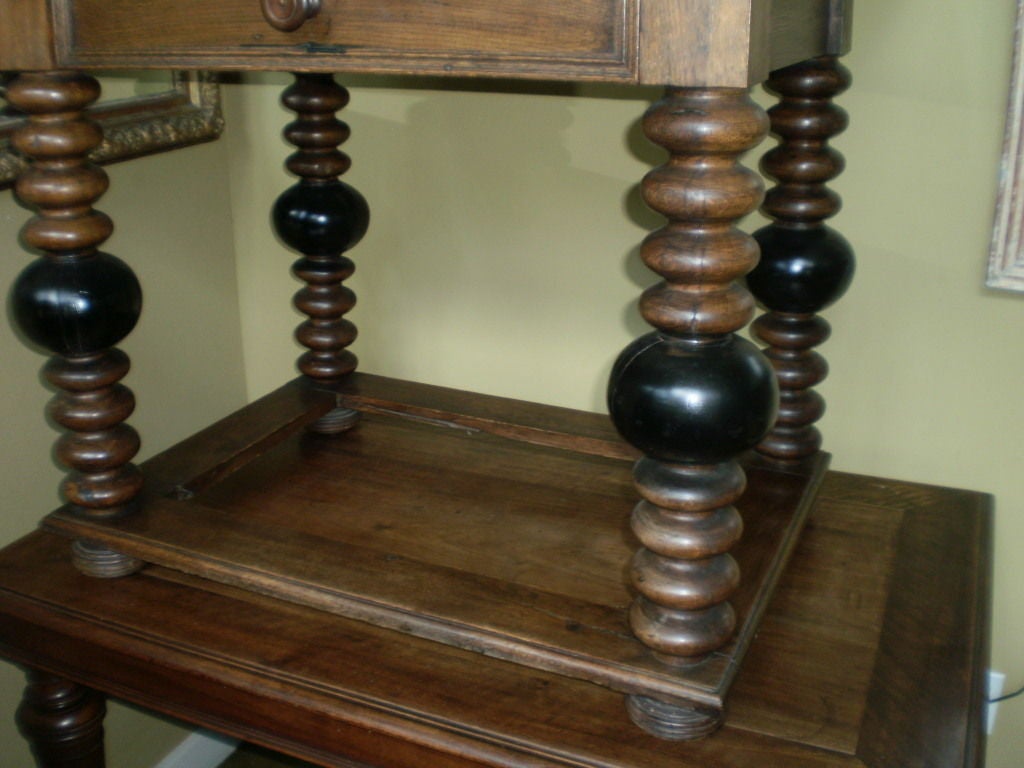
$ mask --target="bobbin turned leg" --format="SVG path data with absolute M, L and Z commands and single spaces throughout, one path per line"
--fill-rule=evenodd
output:
M 728 552 L 741 535 L 742 521 L 733 505 L 743 492 L 746 478 L 735 457 L 760 442 L 774 419 L 778 393 L 772 368 L 754 346 L 733 334 L 753 316 L 753 299 L 737 282 L 757 261 L 757 243 L 734 227 L 737 220 L 756 208 L 763 194 L 759 176 L 738 164 L 739 156 L 759 143 L 767 132 L 767 118 L 742 89 L 672 89 L 646 113 L 643 125 L 648 139 L 670 151 L 669 162 L 645 176 L 642 193 L 648 205 L 668 218 L 666 226 L 647 237 L 640 252 L 645 263 L 664 279 L 644 293 L 640 305 L 643 316 L 656 330 L 625 348 L 614 366 L 609 387 L 609 409 L 620 434 L 645 453 L 633 472 L 642 500 L 633 513 L 632 526 L 643 546 L 632 562 L 632 581 L 638 593 L 629 617 L 634 633 L 667 666 L 697 665 L 732 638 L 736 620 L 728 599 L 739 583 L 738 567 Z M 696 738 L 712 732 L 721 723 L 721 714 L 636 695 L 626 700 L 630 714 L 639 725 L 663 738 Z
M 17 714 L 18 723 L 25 738 L 29 741 L 40 768 L 103 768 L 105 764 L 103 738 L 104 699 L 100 694 L 69 681 L 44 673 L 34 671 L 29 673 L 29 681 Z
M 821 434 L 814 425 L 826 409 L 823 398 L 811 388 L 827 376 L 827 362 L 813 348 L 826 340 L 831 332 L 828 322 L 816 314 L 842 296 L 852 279 L 854 268 L 853 250 L 842 236 L 822 222 L 840 210 L 840 197 L 825 186 L 843 170 L 843 157 L 826 143 L 847 126 L 847 114 L 830 100 L 850 86 L 849 72 L 833 57 L 822 57 L 773 72 L 766 85 L 781 101 L 768 111 L 772 130 L 781 143 L 763 156 L 762 171 L 778 183 L 767 194 L 762 211 L 775 221 L 754 234 L 761 247 L 761 261 L 747 278 L 749 289 L 769 312 L 757 318 L 752 328 L 754 336 L 769 346 L 764 351 L 777 371 L 781 392 L 780 414 L 773 429 L 757 450 L 768 458 L 783 462 L 796 462 L 815 454 L 821 447 Z
M 61 489 L 72 510 L 84 516 L 108 518 L 132 512 L 142 481 L 140 472 L 131 462 L 139 447 L 138 433 L 124 422 L 135 408 L 131 390 L 119 383 L 129 370 L 128 356 L 114 347 L 132 330 L 140 315 L 142 293 L 133 272 L 124 262 L 97 249 L 112 233 L 111 219 L 91 207 L 107 188 L 107 175 L 85 156 L 102 141 L 100 128 L 84 116 L 83 110 L 100 96 L 97 80 L 76 72 L 22 73 L 7 85 L 7 99 L 29 117 L 26 126 L 15 133 L 12 144 L 32 161 L 15 185 L 18 197 L 38 212 L 22 229 L 23 242 L 43 255 L 18 275 L 12 295 L 13 314 L 21 331 L 32 341 L 55 353 L 43 370 L 48 381 L 60 390 L 48 406 L 52 419 L 67 430 L 57 441 L 56 455 L 71 471 Z M 84 573 L 114 578 L 138 570 L 140 562 L 87 540 L 73 544 L 74 561 Z
M 348 103 L 348 92 L 326 74 L 297 74 L 295 83 L 284 92 L 281 103 L 298 114 L 298 119 L 285 127 L 284 136 L 299 149 L 285 162 L 288 169 L 302 179 L 279 197 L 272 212 L 275 230 L 284 243 L 305 255 L 293 265 L 293 273 L 308 284 L 296 294 L 293 304 L 310 318 L 296 329 L 296 339 L 308 349 L 298 360 L 299 370 L 313 381 L 334 384 L 357 367 L 356 356 L 347 348 L 356 337 L 356 327 L 343 316 L 355 305 L 355 294 L 341 283 L 355 271 L 352 261 L 342 254 L 360 241 L 368 228 L 369 208 L 359 192 L 337 178 L 351 167 L 349 158 L 337 148 L 349 137 L 349 128 L 334 115 Z M 353 426 L 359 414 L 341 407 L 327 414 L 311 427 L 316 431 L 327 433 L 341 432 Z

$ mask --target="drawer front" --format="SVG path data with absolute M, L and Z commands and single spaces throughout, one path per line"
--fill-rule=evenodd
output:
M 279 31 L 264 19 L 259 0 L 65 0 L 60 9 L 64 57 L 68 64 L 83 66 L 163 66 L 222 69 L 291 68 L 331 71 L 357 71 L 585 78 L 616 80 L 631 79 L 635 73 L 637 0 L 322 0 L 320 11 L 292 32 Z

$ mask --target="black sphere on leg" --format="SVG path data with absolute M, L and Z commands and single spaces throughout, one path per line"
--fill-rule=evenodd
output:
M 90 256 L 71 259 L 40 258 L 26 267 L 16 280 L 12 294 L 13 313 L 19 328 L 35 343 L 59 355 L 68 356 L 88 355 L 114 346 L 126 337 L 135 326 L 141 314 L 142 294 L 137 278 L 123 261 L 107 253 L 98 252 Z
M 322 182 L 301 182 L 292 186 L 278 197 L 272 213 L 275 230 L 286 245 L 304 254 L 311 255 L 340 254 L 357 244 L 367 232 L 369 221 L 369 207 L 364 197 L 351 186 L 339 180 Z
M 762 305 L 773 311 L 790 314 L 807 314 L 819 312 L 836 301 L 845 293 L 853 278 L 855 266 L 853 250 L 845 238 L 831 228 L 823 225 L 812 227 L 789 227 L 771 224 L 753 233 L 761 249 L 760 263 L 745 277 L 749 290 Z
M 624 349 L 613 367 L 608 394 L 608 405 L 614 424 L 625 439 L 649 456 L 666 462 L 712 464 L 728 460 L 757 444 L 765 435 L 775 419 L 778 397 L 778 388 L 773 370 L 756 347 L 746 340 L 731 335 L 709 343 L 697 343 L 653 332 L 638 339 Z

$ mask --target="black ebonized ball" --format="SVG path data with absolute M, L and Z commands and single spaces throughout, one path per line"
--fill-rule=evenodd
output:
M 847 241 L 836 231 L 826 226 L 806 228 L 789 228 L 770 224 L 753 233 L 762 251 L 759 263 L 746 277 L 748 289 L 763 306 L 773 311 L 798 314 L 819 312 L 839 299 L 846 291 L 853 277 L 855 265 L 853 250 Z
M 608 405 L 614 424 L 626 440 L 652 458 L 676 463 L 716 463 L 733 458 L 756 445 L 773 425 L 778 405 L 778 387 L 773 369 L 757 348 L 744 339 L 730 335 L 720 342 L 696 344 L 654 332 L 641 337 L 625 348 L 614 365 L 608 390 Z
M 284 243 L 301 253 L 317 255 L 338 254 L 356 245 L 366 233 L 369 221 L 369 208 L 363 196 L 351 186 L 338 180 L 325 182 L 301 182 L 291 187 L 281 194 L 274 205 L 272 217 L 275 230 Z
M 58 259 L 44 258 L 36 260 L 23 270 L 15 282 L 12 292 L 12 306 L 15 320 L 24 334 L 35 343 L 57 354 L 65 356 L 79 356 L 98 352 L 116 345 L 132 331 L 141 313 L 142 293 L 136 276 L 123 261 L 107 253 L 98 252 L 90 256 Z

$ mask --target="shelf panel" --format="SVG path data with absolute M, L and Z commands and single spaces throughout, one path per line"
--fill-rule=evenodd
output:
M 740 505 L 747 530 L 734 552 L 744 578 L 733 600 L 740 628 L 733 642 L 699 666 L 676 671 L 661 664 L 630 634 L 625 615 L 631 596 L 624 574 L 637 546 L 627 522 L 637 497 L 631 479 L 632 450 L 618 441 L 604 417 L 359 375 L 337 393 L 317 392 L 296 381 L 147 464 L 148 488 L 141 513 L 118 520 L 86 520 L 64 510 L 48 517 L 47 526 L 67 535 L 97 540 L 146 561 L 421 637 L 616 689 L 719 709 L 805 517 L 826 463 L 825 457 L 797 471 L 780 472 L 753 461 L 748 464 L 748 491 Z M 358 426 L 343 435 L 323 437 L 303 428 L 338 402 L 364 411 Z

